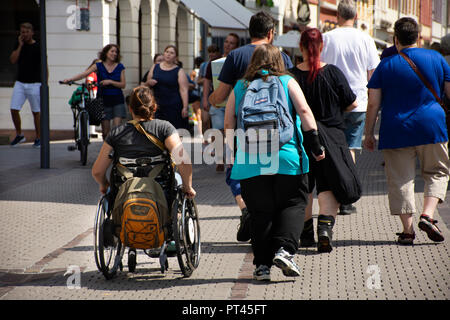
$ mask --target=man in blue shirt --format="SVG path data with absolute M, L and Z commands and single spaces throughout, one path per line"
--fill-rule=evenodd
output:
M 391 214 L 400 216 L 404 232 L 399 233 L 398 243 L 403 244 L 412 244 L 415 237 L 412 215 L 416 210 L 414 198 L 414 184 L 416 155 L 420 161 L 422 176 L 425 182 L 424 195 L 424 204 L 418 227 L 427 233 L 430 239 L 437 242 L 444 241 L 441 231 L 437 227 L 433 215 L 438 203 L 444 200 L 447 189 L 449 169 L 448 149 L 447 145 L 448 137 L 445 112 L 431 92 L 425 85 L 402 55 L 396 54 L 382 60 L 368 83 L 369 93 L 369 101 L 366 118 L 364 147 L 370 151 L 375 149 L 374 129 L 378 111 L 381 106 L 381 118 L 378 148 L 383 151 L 388 187 L 388 195 Z M 414 19 L 407 17 L 398 20 L 395 24 L 395 45 L 398 52 L 402 52 L 412 60 L 440 97 L 445 94 L 450 97 L 450 68 L 442 56 L 435 51 L 415 47 L 419 33 L 419 26 Z

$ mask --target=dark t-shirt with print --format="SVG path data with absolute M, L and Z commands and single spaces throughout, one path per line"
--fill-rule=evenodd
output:
M 113 128 L 105 140 L 113 149 L 115 158 L 123 157 L 132 159 L 142 157 L 156 156 L 161 154 L 161 150 L 155 145 L 143 134 L 137 131 L 133 124 L 127 123 L 126 124 Z M 163 143 L 170 136 L 176 132 L 175 127 L 167 121 L 156 119 L 148 121 L 140 122 L 143 128 L 148 132 L 156 137 Z
M 24 43 L 21 49 L 18 60 L 17 65 L 17 81 L 25 83 L 41 83 L 41 60 L 40 45 L 36 40 L 33 44 L 28 44 Z M 18 48 L 19 44 L 17 43 L 13 50 L 15 50 Z
M 336 127 L 341 129 L 345 129 L 343 115 L 344 110 L 355 101 L 356 96 L 351 89 L 342 71 L 337 67 L 331 64 L 328 64 L 321 68 L 315 80 L 311 83 L 307 81 L 309 71 L 303 71 L 295 67 L 288 71 L 293 75 L 299 84 L 310 107 L 314 115 L 315 119 L 320 121 L 328 127 Z

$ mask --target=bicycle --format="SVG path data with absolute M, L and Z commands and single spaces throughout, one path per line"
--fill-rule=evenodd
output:
M 87 90 L 88 86 L 84 82 L 79 83 L 72 81 L 66 83 L 60 80 L 58 84 L 69 85 L 69 86 L 73 84 L 81 86 L 81 101 L 71 107 L 73 114 L 74 126 L 74 132 L 75 146 L 68 146 L 68 151 L 75 151 L 77 148 L 80 152 L 80 160 L 82 165 L 85 166 L 87 162 L 88 145 L 90 144 L 89 117 L 88 111 L 86 109 L 86 101 L 88 101 L 86 95 L 89 91 Z M 97 83 L 92 83 L 88 85 L 90 86 L 97 86 Z

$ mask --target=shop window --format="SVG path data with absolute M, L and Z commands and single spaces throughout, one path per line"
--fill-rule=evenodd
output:
M 35 0 L 3 0 L 0 9 L 0 35 L 0 87 L 13 87 L 16 77 L 17 65 L 11 64 L 9 57 L 17 44 L 18 40 L 20 25 L 21 23 L 28 22 L 32 24 L 34 28 L 34 39 L 39 41 L 40 37 L 40 10 Z

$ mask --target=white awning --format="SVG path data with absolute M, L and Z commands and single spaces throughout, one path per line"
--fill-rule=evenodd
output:
M 189 12 L 208 25 L 213 36 L 225 36 L 230 32 L 234 32 L 241 36 L 246 36 L 250 19 L 253 13 L 235 0 L 181 0 L 180 2 L 184 5 Z
M 299 46 L 300 36 L 301 36 L 300 32 L 295 30 L 291 30 L 284 34 L 278 35 L 275 40 L 274 38 L 273 45 L 276 46 L 287 48 L 298 48 Z

